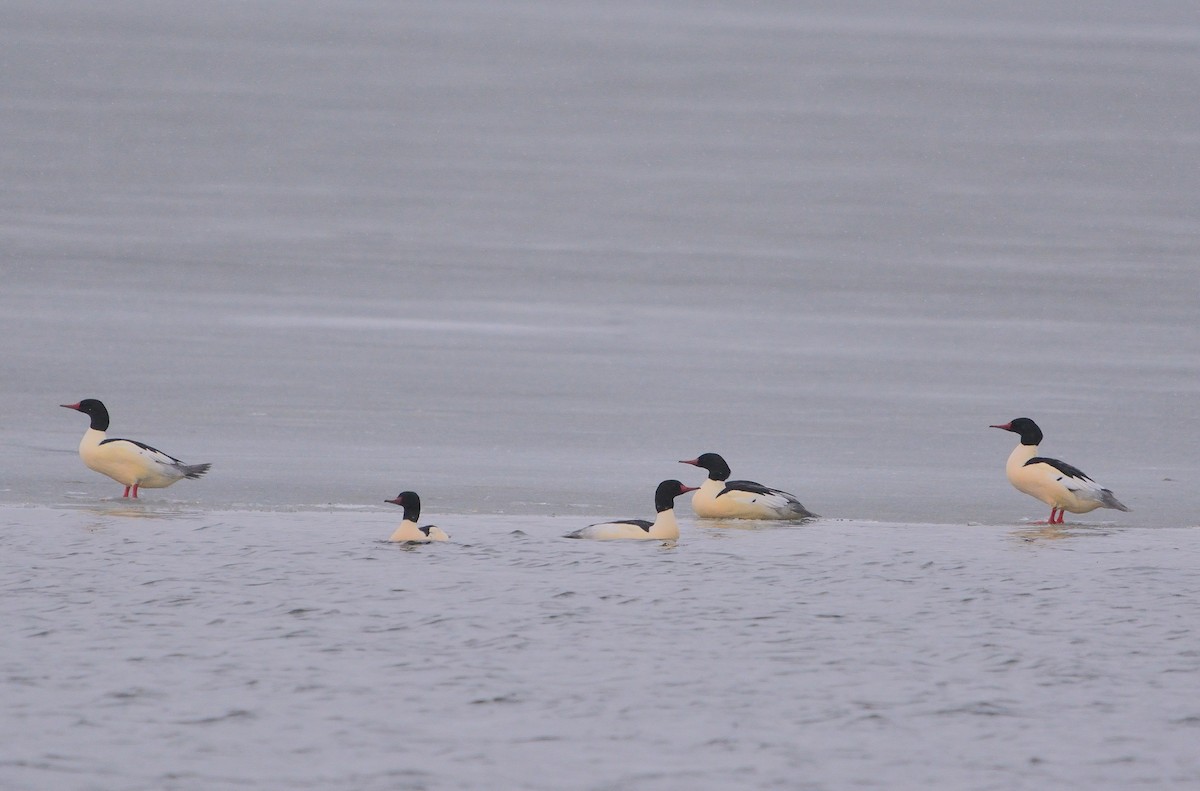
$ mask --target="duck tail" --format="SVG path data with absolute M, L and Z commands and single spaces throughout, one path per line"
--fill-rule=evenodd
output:
M 1101 493 L 1103 507 L 1110 508 L 1126 512 L 1131 510 L 1119 501 L 1113 494 L 1111 490 L 1103 489 Z
M 196 465 L 180 465 L 180 470 L 184 473 L 184 477 L 191 479 L 197 479 L 204 475 L 211 467 L 211 463 L 205 463 Z

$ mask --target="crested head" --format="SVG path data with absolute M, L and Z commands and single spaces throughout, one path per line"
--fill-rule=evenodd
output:
M 100 431 L 106 431 L 110 423 L 109 415 L 104 404 L 97 399 L 86 398 L 75 404 L 65 404 L 61 406 L 79 411 L 87 415 L 91 418 L 90 428 Z
M 1038 426 L 1032 419 L 1025 417 L 1020 417 L 1012 420 L 1008 423 L 989 426 L 1020 434 L 1021 444 L 1036 446 L 1040 444 L 1043 438 L 1043 434 Z
M 689 491 L 694 491 L 697 487 L 690 487 L 675 479 L 661 481 L 656 490 L 655 497 L 656 510 L 660 512 L 674 508 L 674 501 L 676 497 Z
M 718 454 L 709 452 L 702 454 L 694 460 L 681 460 L 681 463 L 690 464 L 707 470 L 709 474 L 709 478 L 713 480 L 722 481 L 727 480 L 731 473 L 731 470 L 725 460 Z

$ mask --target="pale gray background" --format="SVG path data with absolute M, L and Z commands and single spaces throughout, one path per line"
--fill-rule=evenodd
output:
M 119 490 L 69 458 L 85 423 L 56 405 L 92 395 L 109 403 L 114 432 L 215 467 L 209 478 L 168 492 L 212 507 L 372 502 L 410 486 L 450 510 L 492 512 L 639 505 L 660 478 L 696 474 L 673 461 L 719 450 L 741 476 L 792 489 L 821 514 L 924 521 L 1003 520 L 1041 513 L 1004 483 L 1000 468 L 1015 438 L 985 427 L 1024 414 L 1042 422 L 1048 452 L 1082 467 L 1133 506 L 1130 524 L 1195 523 L 1200 366 L 1197 254 L 1200 249 L 1200 21 L 1195 3 L 732 3 L 8 3 L 0 41 L 2 289 L 3 499 L 55 503 L 68 491 L 107 496 Z

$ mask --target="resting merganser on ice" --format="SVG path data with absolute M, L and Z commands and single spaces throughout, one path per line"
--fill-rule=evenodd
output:
M 567 538 L 603 540 L 629 539 L 673 540 L 679 538 L 679 531 L 674 512 L 674 501 L 677 496 L 689 491 L 694 491 L 696 487 L 689 487 L 674 479 L 662 481 L 658 486 L 655 494 L 656 518 L 654 522 L 633 519 L 594 524 L 566 535 Z
M 692 507 L 697 516 L 704 518 L 722 518 L 768 520 L 797 520 L 817 517 L 805 508 L 795 496 L 787 492 L 767 487 L 753 481 L 741 480 L 727 480 L 732 472 L 722 456 L 715 453 L 705 453 L 694 459 L 679 462 L 707 469 L 709 474 L 707 479 L 698 489 L 692 500 Z
M 86 466 L 125 485 L 123 496 L 137 498 L 139 488 L 164 488 L 184 478 L 198 479 L 209 470 L 211 463 L 189 465 L 144 443 L 127 439 L 105 438 L 110 422 L 109 414 L 101 401 L 89 398 L 74 404 L 60 405 L 89 415 L 91 422 L 79 445 L 79 454 Z
M 401 525 L 390 536 L 389 541 L 398 542 L 416 542 L 447 541 L 450 537 L 441 529 L 432 525 L 418 526 L 417 521 L 420 515 L 421 503 L 419 496 L 413 491 L 403 491 L 396 498 L 384 501 L 404 508 Z
M 1076 467 L 1056 459 L 1038 456 L 1038 446 L 1043 438 L 1042 431 L 1032 419 L 1021 417 L 1004 424 L 989 426 L 1020 434 L 1020 441 L 1007 460 L 1006 477 L 1015 488 L 1051 506 L 1052 510 L 1046 524 L 1063 524 L 1063 511 L 1086 513 L 1101 507 L 1129 511 L 1127 507 L 1115 498 L 1111 490 L 1101 486 Z

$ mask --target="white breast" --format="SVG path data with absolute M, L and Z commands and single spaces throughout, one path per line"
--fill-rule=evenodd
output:
M 400 526 L 394 531 L 389 540 L 395 542 L 417 542 L 446 541 L 450 538 L 446 533 L 436 526 L 427 526 L 428 534 L 412 520 L 406 520 L 401 522 Z

